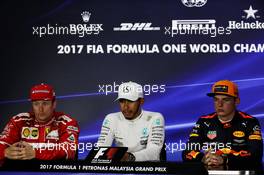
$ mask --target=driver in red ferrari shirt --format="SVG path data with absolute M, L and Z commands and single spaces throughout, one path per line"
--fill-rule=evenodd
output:
M 32 112 L 20 113 L 11 118 L 0 135 L 0 161 L 4 161 L 5 159 L 20 160 L 26 160 L 35 159 L 44 160 L 67 159 L 75 159 L 78 143 L 79 127 L 75 119 L 61 112 L 55 112 L 56 103 L 55 93 L 51 85 L 46 84 L 40 84 L 33 87 L 30 92 L 30 99 L 32 103 Z

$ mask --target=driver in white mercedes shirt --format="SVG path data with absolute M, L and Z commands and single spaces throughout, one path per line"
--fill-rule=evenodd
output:
M 120 85 L 118 91 L 118 96 L 117 100 L 119 103 L 121 112 L 112 113 L 107 115 L 104 120 L 102 126 L 101 133 L 97 143 L 99 147 L 106 146 L 112 146 L 114 140 L 115 142 L 115 146 L 122 147 L 128 147 L 128 151 L 126 153 L 123 157 L 121 161 L 160 161 L 160 155 L 164 142 L 165 133 L 164 128 L 164 119 L 161 113 L 146 111 L 141 108 L 144 102 L 143 91 L 142 86 L 134 82 L 127 82 Z

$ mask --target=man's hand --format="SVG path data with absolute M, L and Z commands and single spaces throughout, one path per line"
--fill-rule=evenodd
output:
M 134 162 L 135 161 L 135 157 L 132 153 L 126 152 L 124 156 L 122 157 L 121 161 L 129 161 Z
M 206 153 L 202 160 L 203 163 L 210 166 L 210 165 L 214 165 L 216 166 L 221 165 L 225 162 L 224 161 L 223 157 L 220 156 L 214 153 L 212 153 L 209 151 L 207 152 Z
M 123 157 L 122 157 L 121 161 L 128 161 L 129 157 L 129 155 L 127 151 Z
M 35 155 L 35 151 L 32 146 L 28 143 L 23 141 L 22 143 L 21 141 L 21 145 L 23 149 L 22 150 L 22 160 L 27 160 L 35 158 L 36 154 Z
M 22 141 L 23 142 L 19 142 L 15 143 L 9 147 L 5 149 L 5 157 L 9 159 L 18 160 L 27 160 L 35 158 L 35 151 L 31 145 L 29 143 Z
M 5 152 L 5 157 L 9 159 L 12 159 L 17 160 L 22 159 L 22 148 L 20 146 L 20 142 L 17 142 L 5 149 L 4 154 Z

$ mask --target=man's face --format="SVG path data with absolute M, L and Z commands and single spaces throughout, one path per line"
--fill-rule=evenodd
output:
M 237 98 L 232 97 L 224 95 L 215 95 L 214 98 L 214 102 L 215 110 L 218 116 L 223 117 L 230 117 L 230 115 L 233 115 L 236 109 L 236 106 L 239 102 Z
M 121 112 L 122 112 L 126 119 L 130 120 L 134 119 L 140 114 L 141 110 L 141 104 L 145 103 L 143 102 L 145 101 L 141 98 L 136 101 L 132 101 L 124 99 L 120 99 L 119 101 L 120 107 Z
M 56 105 L 56 101 L 50 101 L 40 100 L 36 100 L 38 101 L 33 101 L 32 104 L 33 111 L 35 115 L 37 121 L 42 122 L 47 122 L 52 116 L 53 112 L 55 109 Z

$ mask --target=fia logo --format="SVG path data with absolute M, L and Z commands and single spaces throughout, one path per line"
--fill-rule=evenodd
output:
M 183 4 L 187 7 L 200 7 L 204 6 L 207 2 L 207 0 L 181 0 Z
M 81 15 L 84 23 L 85 22 L 89 22 L 91 14 L 92 13 L 87 12 L 89 11 L 85 11 L 81 13 Z

